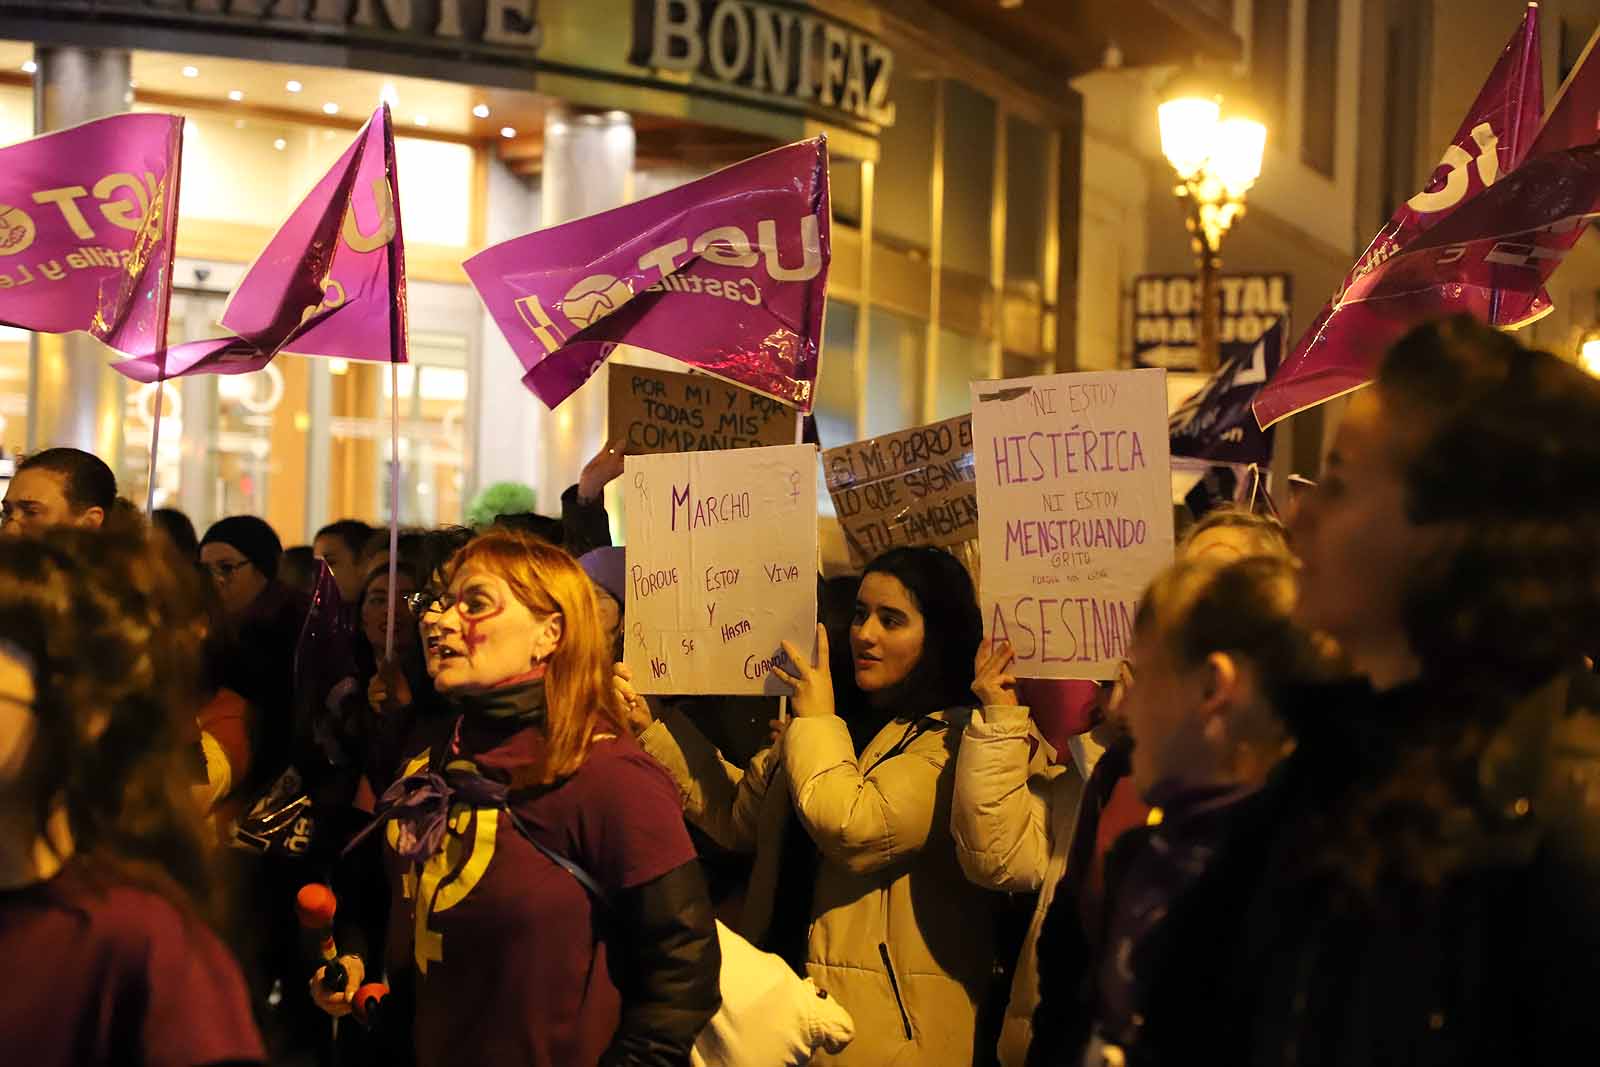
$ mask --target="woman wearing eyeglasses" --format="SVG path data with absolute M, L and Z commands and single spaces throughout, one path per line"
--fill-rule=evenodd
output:
M 274 781 L 290 762 L 293 730 L 294 651 L 309 605 L 304 597 L 277 580 L 283 546 L 269 524 L 254 516 L 233 516 L 214 522 L 201 540 L 201 563 L 218 590 L 227 629 L 226 649 L 220 667 L 222 684 L 255 705 L 258 730 L 248 791 Z
M 719 953 L 709 900 L 670 778 L 628 736 L 612 683 L 611 659 L 588 577 L 565 551 L 514 533 L 493 530 L 472 540 L 449 564 L 449 585 L 421 618 L 429 674 L 452 714 L 434 742 L 412 753 L 380 804 L 380 823 L 393 881 L 390 971 L 409 967 L 415 980 L 415 1049 L 421 1067 L 460 1063 L 585 1067 L 589 1065 L 679 1065 L 717 1006 Z M 360 961 L 349 960 L 346 992 L 328 996 L 313 982 L 313 995 L 329 1014 L 345 1014 L 364 973 Z

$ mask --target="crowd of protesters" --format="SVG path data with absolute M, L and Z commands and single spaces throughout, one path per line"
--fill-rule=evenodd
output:
M 816 653 L 786 644 L 787 716 L 774 700 L 640 697 L 621 663 L 627 549 L 611 546 L 602 489 L 622 472 L 622 449 L 608 445 L 562 497 L 562 516 L 509 515 L 482 529 L 387 532 L 346 519 L 290 550 L 261 518 L 228 516 L 199 534 L 179 511 L 136 512 L 99 458 L 57 448 L 24 459 L 6 491 L 0 545 L 0 948 L 18 974 L 0 1001 L 0 1062 L 39 1064 L 799 1065 L 1294 1065 L 1560 1063 L 1600 1046 L 1600 721 L 1593 661 L 1600 635 L 1600 381 L 1464 318 L 1420 327 L 1396 346 L 1344 413 L 1319 483 L 1279 521 L 1225 507 L 1197 521 L 1139 602 L 1130 652 L 1114 681 L 1088 687 L 1015 678 L 1011 648 L 987 641 L 968 568 L 942 548 L 895 548 L 850 578 L 819 580 Z M 338 908 L 304 932 L 295 903 L 327 884 Z

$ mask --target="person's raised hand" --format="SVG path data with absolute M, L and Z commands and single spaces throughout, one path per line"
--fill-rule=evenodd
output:
M 1008 642 L 981 641 L 975 657 L 972 691 L 984 706 L 1015 706 L 1018 702 L 1016 692 L 1016 678 L 1008 672 L 1015 659 L 1014 651 Z
M 613 685 L 617 700 L 624 712 L 626 722 L 630 730 L 636 737 L 652 724 L 654 717 L 646 699 L 639 694 L 633 685 L 631 669 L 624 663 L 619 661 L 614 665 L 613 676 Z
M 599 500 L 606 485 L 622 475 L 627 447 L 626 437 L 619 437 L 606 442 L 584 467 L 578 481 L 578 496 L 581 502 L 593 503 Z
M 368 692 L 369 704 L 375 714 L 382 715 L 392 713 L 409 706 L 412 701 L 412 694 L 404 672 L 397 661 L 383 660 L 369 683 Z
M 825 627 L 819 624 L 816 629 L 817 639 L 816 660 L 812 660 L 790 641 L 782 641 L 782 648 L 794 668 L 793 674 L 774 665 L 773 673 L 796 690 L 790 699 L 790 708 L 793 715 L 800 718 L 835 715 L 835 703 L 830 669 L 828 640 Z

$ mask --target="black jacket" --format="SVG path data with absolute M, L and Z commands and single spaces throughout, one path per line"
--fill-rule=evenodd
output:
M 561 516 L 562 544 L 572 556 L 578 557 L 595 548 L 611 546 L 612 542 L 608 514 L 602 497 L 592 502 L 583 501 L 579 496 L 577 484 L 573 484 L 564 491 L 561 498 L 562 512 Z
M 1588 708 L 1570 707 L 1564 678 L 1519 703 L 1456 787 L 1472 806 L 1436 827 L 1426 859 L 1447 872 L 1433 890 L 1406 878 L 1380 878 L 1372 889 L 1352 893 L 1349 870 L 1309 862 L 1353 800 L 1395 772 L 1394 752 L 1403 750 L 1428 694 L 1412 689 L 1379 695 L 1358 687 L 1325 687 L 1296 708 L 1298 747 L 1261 792 L 1243 802 L 1208 876 L 1174 907 L 1162 931 L 1143 1028 L 1127 1055 L 1129 1064 L 1330 1067 L 1541 1064 L 1583 1061 L 1600 1046 L 1600 721 Z
M 692 861 L 652 881 L 622 893 L 608 906 L 608 959 L 613 979 L 622 997 L 622 1015 L 611 1044 L 601 1058 L 599 1067 L 680 1067 L 688 1064 L 693 1041 L 720 1006 L 720 947 L 705 881 L 698 862 Z

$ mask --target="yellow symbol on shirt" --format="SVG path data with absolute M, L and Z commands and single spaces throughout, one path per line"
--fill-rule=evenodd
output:
M 426 975 L 430 961 L 443 961 L 443 935 L 430 927 L 429 919 L 461 903 L 479 883 L 492 860 L 496 845 L 499 811 L 458 803 L 452 805 L 443 846 L 417 869 L 405 872 L 402 877 L 403 896 L 412 902 L 414 959 L 420 973 Z M 403 774 L 415 773 L 426 767 L 427 757 L 418 757 L 408 763 Z M 398 843 L 398 828 L 392 821 L 385 829 L 391 848 Z M 468 761 L 453 761 L 446 767 L 476 773 L 476 767 Z

